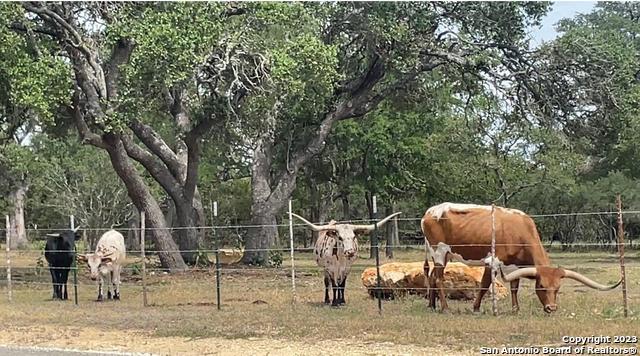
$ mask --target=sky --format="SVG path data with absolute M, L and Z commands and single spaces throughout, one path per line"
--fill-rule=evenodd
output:
M 541 28 L 536 28 L 532 29 L 531 33 L 533 45 L 538 45 L 545 41 L 549 41 L 553 39 L 557 36 L 557 32 L 555 30 L 555 24 L 560 20 L 564 18 L 570 18 L 579 13 L 589 13 L 596 6 L 596 1 L 557 1 L 552 5 L 552 9 L 542 21 Z

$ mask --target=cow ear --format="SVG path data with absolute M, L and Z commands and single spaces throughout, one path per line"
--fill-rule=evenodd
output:
M 78 254 L 77 256 L 77 260 L 81 262 L 86 262 L 87 260 L 87 259 L 86 255 L 82 254 Z

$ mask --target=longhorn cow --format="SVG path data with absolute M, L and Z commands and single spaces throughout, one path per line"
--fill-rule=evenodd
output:
M 517 295 L 520 278 L 535 279 L 535 290 L 545 312 L 550 313 L 557 310 L 557 295 L 563 278 L 569 278 L 580 282 L 589 287 L 602 291 L 610 290 L 617 287 L 622 280 L 610 286 L 600 284 L 579 273 L 567 269 L 551 267 L 549 258 L 542 245 L 535 223 L 530 217 L 520 210 L 496 207 L 495 214 L 496 257 L 505 265 L 525 266 L 505 275 L 504 280 L 511 283 L 512 308 L 515 312 L 519 310 Z M 450 246 L 452 253 L 458 254 L 468 260 L 483 260 L 491 250 L 492 230 L 491 206 L 464 204 L 443 203 L 429 208 L 422 219 L 421 224 L 427 247 L 441 242 Z M 491 283 L 491 268 L 485 268 L 478 294 L 473 307 L 475 312 L 479 311 L 482 299 Z M 443 265 L 434 267 L 434 272 L 445 267 L 447 259 L 443 259 Z M 431 287 L 442 288 L 442 283 L 431 281 Z M 425 275 L 429 275 L 429 265 L 425 259 Z M 447 308 L 446 302 L 441 298 L 442 310 Z M 430 306 L 435 308 L 435 302 L 430 301 Z M 442 273 L 434 273 L 435 278 Z
M 332 220 L 327 225 L 316 225 L 296 214 L 291 214 L 299 219 L 307 225 L 313 230 L 318 232 L 318 237 L 315 243 L 314 252 L 317 265 L 324 269 L 324 274 L 325 294 L 324 303 L 337 306 L 345 303 L 344 292 L 347 277 L 351 267 L 357 258 L 358 247 L 357 238 L 357 234 L 364 234 L 382 226 L 391 219 L 402 212 L 398 212 L 390 215 L 375 224 L 365 225 L 339 224 Z M 333 292 L 333 298 L 330 302 L 329 293 L 329 285 L 331 285 Z
M 123 264 L 126 258 L 126 249 L 123 235 L 117 231 L 113 230 L 109 230 L 102 235 L 99 239 L 94 253 L 78 255 L 78 260 L 87 263 L 90 268 L 90 275 L 92 280 L 98 280 L 98 294 L 97 301 L 104 301 L 103 288 L 104 280 L 107 280 L 107 299 L 120 300 L 120 277 Z

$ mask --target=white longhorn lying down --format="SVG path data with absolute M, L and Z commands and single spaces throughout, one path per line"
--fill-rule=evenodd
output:
M 120 275 L 123 263 L 126 257 L 126 249 L 123 235 L 115 230 L 110 230 L 103 234 L 99 240 L 96 247 L 95 253 L 83 255 L 78 255 L 78 259 L 82 261 L 86 261 L 90 267 L 92 280 L 98 280 L 98 294 L 97 301 L 101 301 L 104 299 L 103 294 L 103 284 L 105 277 L 107 280 L 107 298 L 111 300 L 113 288 L 113 300 L 120 300 Z

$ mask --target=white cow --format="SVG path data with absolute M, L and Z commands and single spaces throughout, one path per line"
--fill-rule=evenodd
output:
M 113 288 L 113 300 L 120 300 L 120 275 L 123 263 L 126 257 L 126 249 L 123 235 L 115 230 L 109 230 L 102 235 L 97 244 L 95 253 L 83 255 L 78 255 L 78 259 L 82 261 L 86 261 L 90 267 L 92 280 L 98 280 L 98 294 L 97 301 L 103 301 L 103 282 L 106 276 L 108 280 L 107 287 L 108 290 L 107 295 L 108 300 L 112 298 L 112 286 Z
M 324 269 L 325 296 L 324 303 L 329 305 L 329 285 L 331 284 L 333 291 L 333 299 L 331 303 L 334 307 L 345 303 L 344 292 L 347 277 L 351 267 L 357 258 L 358 247 L 357 238 L 358 233 L 366 233 L 380 227 L 395 216 L 402 214 L 399 212 L 391 215 L 385 218 L 376 224 L 364 225 L 338 224 L 332 220 L 328 224 L 319 226 L 310 222 L 298 215 L 292 214 L 309 226 L 315 231 L 319 232 L 315 245 L 314 252 L 317 264 Z

